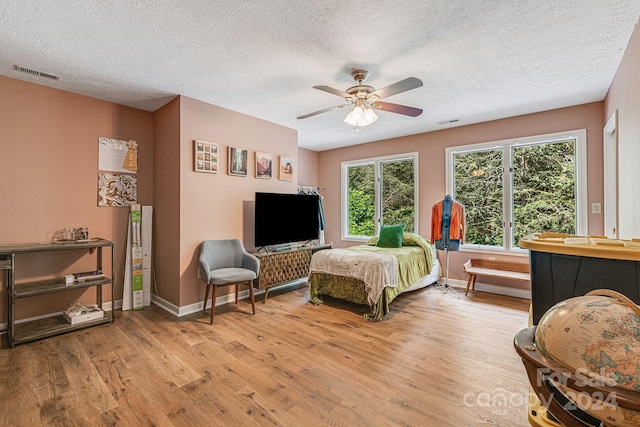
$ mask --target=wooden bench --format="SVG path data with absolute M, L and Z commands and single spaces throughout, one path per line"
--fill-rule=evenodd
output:
M 469 259 L 464 265 L 464 270 L 469 276 L 467 287 L 466 286 L 465 297 L 468 293 L 469 289 L 475 290 L 475 284 L 477 275 L 487 276 L 515 280 L 530 281 L 530 268 L 529 264 L 499 261 L 493 261 L 481 259 Z

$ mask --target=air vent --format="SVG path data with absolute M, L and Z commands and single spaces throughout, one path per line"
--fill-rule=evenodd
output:
M 437 122 L 439 125 L 443 125 L 455 123 L 461 121 L 458 119 L 450 119 L 452 120 L 448 120 Z
M 39 77 L 47 78 L 49 79 L 58 81 L 61 77 L 40 71 L 16 65 L 12 65 L 14 70 L 30 74 Z

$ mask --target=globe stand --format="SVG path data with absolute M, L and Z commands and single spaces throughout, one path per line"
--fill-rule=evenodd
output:
M 640 393 L 620 388 L 596 384 L 585 384 L 584 378 L 578 377 L 573 373 L 567 371 L 567 367 L 543 355 L 535 346 L 535 333 L 536 327 L 529 327 L 518 332 L 514 339 L 514 346 L 525 367 L 530 384 L 534 391 L 537 399 L 542 402 L 549 413 L 563 425 L 571 427 L 596 427 L 607 425 L 610 420 L 597 418 L 580 409 L 568 399 L 557 384 L 561 382 L 564 387 L 587 396 L 592 396 L 598 400 L 606 402 L 615 402 L 615 406 L 619 409 L 640 412 Z M 531 421 L 531 412 L 528 417 Z

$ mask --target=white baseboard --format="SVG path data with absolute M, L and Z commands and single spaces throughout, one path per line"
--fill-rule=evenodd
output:
M 180 317 L 199 312 L 203 310 L 203 300 L 186 306 L 179 307 L 152 293 L 151 298 L 152 303 L 168 312 L 176 317 Z M 474 290 L 479 291 L 508 296 L 526 299 L 531 299 L 531 290 L 521 289 L 476 282 Z M 216 306 L 227 304 L 235 301 L 235 295 L 231 293 L 216 298 Z M 448 285 L 464 289 L 466 288 L 467 282 L 463 280 L 449 278 Z M 16 324 L 28 321 L 37 320 L 43 318 L 61 315 L 61 312 L 19 320 Z M 249 291 L 246 289 L 239 293 L 239 299 L 244 299 L 249 297 Z M 6 333 L 8 324 L 3 322 L 0 326 L 0 333 Z M 121 309 L 122 305 L 122 300 L 115 300 L 115 309 Z M 112 302 L 105 302 L 103 305 L 105 310 L 111 310 Z M 255 297 L 265 292 L 254 290 Z M 438 281 L 439 284 L 444 284 L 445 278 L 441 277 Z M 211 308 L 211 300 L 207 300 L 207 308 Z
M 475 290 L 478 291 L 508 296 L 526 299 L 531 299 L 531 291 L 529 290 L 496 285 L 478 282 L 475 285 Z M 453 279 L 449 278 L 448 284 L 455 287 L 466 289 L 467 281 L 458 279 Z M 445 280 L 442 276 L 437 283 L 444 284 Z
M 167 301 L 156 295 L 152 295 L 151 302 L 164 310 L 177 317 L 180 317 L 203 311 L 203 301 L 198 302 L 184 306 L 177 306 L 174 304 Z M 216 307 L 222 305 L 235 302 L 235 293 L 231 293 L 216 298 Z M 249 290 L 246 289 L 239 292 L 238 297 L 240 299 L 249 298 Z M 254 290 L 254 297 L 261 294 L 263 292 Z M 211 308 L 211 300 L 207 300 L 207 308 Z

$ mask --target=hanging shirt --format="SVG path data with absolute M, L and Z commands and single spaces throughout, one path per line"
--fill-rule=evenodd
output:
M 445 244 L 449 250 L 458 250 L 460 243 L 464 243 L 465 222 L 464 215 L 464 206 L 447 196 L 444 200 L 437 202 L 432 208 L 431 237 L 432 241 L 438 249 L 445 249 Z M 443 209 L 445 201 L 451 202 L 451 211 L 449 219 L 449 225 L 448 229 L 449 235 L 446 241 L 443 240 Z M 458 248 L 454 249 L 453 245 L 457 246 Z M 455 240 L 455 243 L 450 243 Z M 441 248 L 437 246 L 442 246 Z

